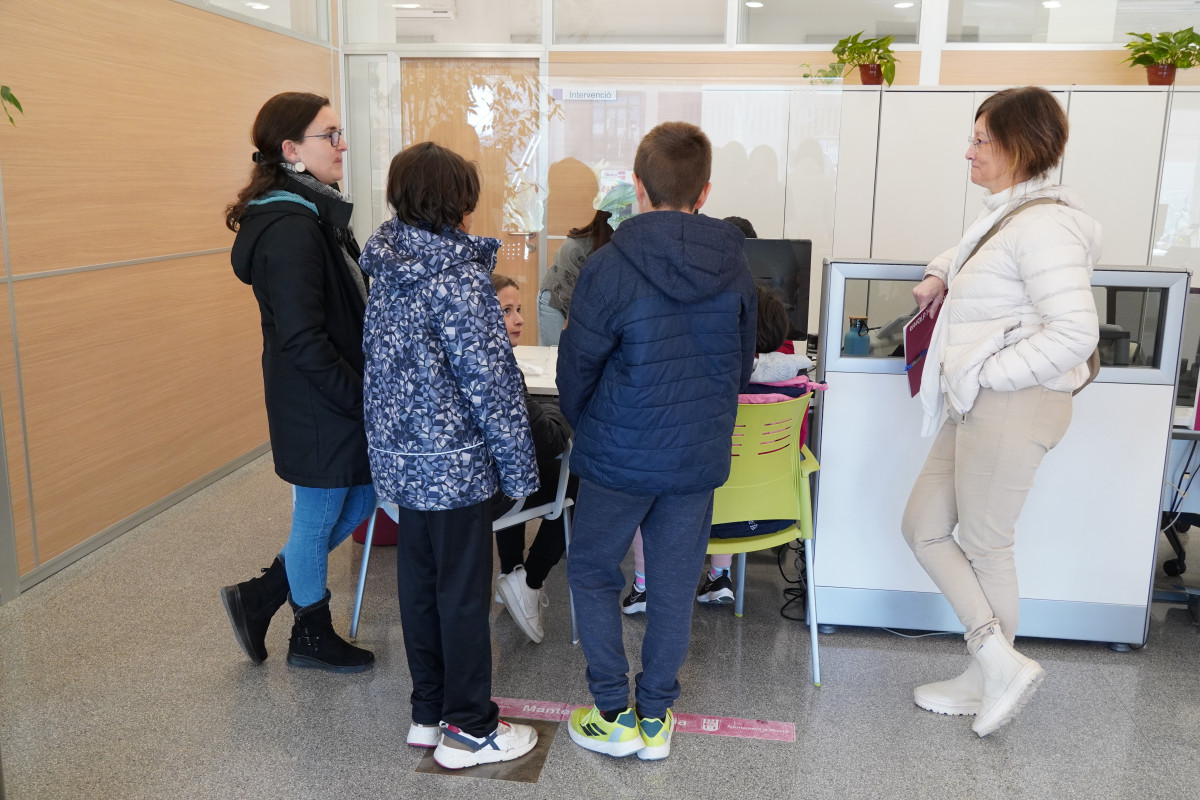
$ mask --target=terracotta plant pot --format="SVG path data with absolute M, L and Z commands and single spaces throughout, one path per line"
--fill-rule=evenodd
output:
M 858 67 L 862 85 L 882 85 L 883 81 L 882 66 L 879 64 L 863 64 Z
M 1146 65 L 1148 84 L 1158 86 L 1173 85 L 1175 78 L 1177 68 L 1173 65 Z

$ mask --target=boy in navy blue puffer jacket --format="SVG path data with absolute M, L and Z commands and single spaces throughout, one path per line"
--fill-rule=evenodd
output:
M 576 432 L 570 470 L 581 478 L 568 569 L 595 706 L 572 714 L 569 735 L 584 748 L 614 756 L 636 753 L 646 761 L 669 755 L 678 672 L 687 655 L 696 575 L 702 567 L 710 530 L 713 490 L 727 480 L 738 394 L 749 382 L 755 349 L 756 291 L 743 251 L 743 236 L 729 223 L 697 214 L 710 192 L 711 143 L 695 125 L 675 121 L 656 126 L 640 143 L 634 165 L 636 196 L 643 213 L 622 223 L 609 244 L 592 253 L 581 273 L 559 349 L 557 376 L 562 411 Z M 648 603 L 641 672 L 636 678 L 636 709 L 629 706 L 628 666 L 622 640 L 620 596 L 625 581 L 619 566 L 640 524 L 653 596 Z

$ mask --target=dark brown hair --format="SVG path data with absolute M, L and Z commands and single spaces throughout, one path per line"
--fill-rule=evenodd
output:
M 758 306 L 756 330 L 756 353 L 776 352 L 784 343 L 790 328 L 790 320 L 786 309 L 781 300 L 771 291 L 758 284 L 756 290 Z
M 240 192 L 236 202 L 226 208 L 226 226 L 233 231 L 237 231 L 248 204 L 273 190 L 279 189 L 286 185 L 286 172 L 280 163 L 285 160 L 282 151 L 282 142 L 300 140 L 308 127 L 324 107 L 331 105 L 326 97 L 309 93 L 289 92 L 275 95 L 266 102 L 256 116 L 251 134 L 256 151 L 250 181 Z
M 1059 102 L 1049 92 L 1039 87 L 1027 86 L 1000 91 L 986 98 L 980 106 L 975 117 L 976 122 L 985 115 L 989 135 L 1011 159 L 1011 176 L 1017 181 L 1044 176 L 1061 160 L 1069 134 L 1068 120 Z
M 665 122 L 653 128 L 641 141 L 635 155 L 634 172 L 643 185 L 651 205 L 656 208 L 693 209 L 710 178 L 712 161 L 712 149 L 710 141 L 699 127 L 685 122 Z
M 572 238 L 589 238 L 591 246 L 591 251 L 594 252 L 612 239 L 613 230 L 608 222 L 611 216 L 611 212 L 597 210 L 588 225 L 578 228 L 569 229 L 568 236 Z
M 755 230 L 753 226 L 747 219 L 736 216 L 728 216 L 723 218 L 723 221 L 728 222 L 735 226 L 738 230 L 742 232 L 745 238 L 758 238 Z
M 502 290 L 506 288 L 515 288 L 519 290 L 519 285 L 515 279 L 509 276 L 494 271 L 491 276 L 491 280 L 494 290 L 497 294 Z
M 431 142 L 423 142 L 404 149 L 393 158 L 389 169 L 386 194 L 389 204 L 402 222 L 415 226 L 425 223 L 436 233 L 440 233 L 446 228 L 457 228 L 463 220 L 464 216 L 474 211 L 480 194 L 480 181 L 478 167 L 453 151 Z

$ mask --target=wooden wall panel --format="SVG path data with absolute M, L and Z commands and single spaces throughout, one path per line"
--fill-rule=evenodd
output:
M 225 253 L 19 281 L 14 284 L 36 524 L 40 561 L 45 561 L 261 444 L 267 437 L 261 381 L 261 334 L 257 306 L 249 288 L 234 277 Z
M 642 79 L 653 82 L 668 79 L 689 81 L 744 83 L 748 81 L 781 84 L 808 82 L 802 77 L 807 63 L 820 68 L 834 59 L 828 50 L 821 51 L 753 52 L 690 51 L 682 52 L 550 51 L 549 56 L 549 75 L 553 78 Z M 895 85 L 915 85 L 919 82 L 920 53 L 915 51 L 897 52 L 898 61 Z M 851 85 L 860 84 L 856 70 L 846 76 L 845 83 Z
M 22 421 L 22 404 L 17 375 L 15 347 L 8 285 L 0 285 L 0 413 L 3 417 L 3 433 L 8 472 L 11 511 L 16 540 L 18 574 L 24 574 L 36 566 L 34 542 L 29 502 L 29 486 Z
M 4 82 L 13 87 L 26 109 L 18 127 L 5 131 L 3 157 L 5 201 L 14 274 L 183 253 L 228 246 L 232 235 L 223 227 L 223 209 L 247 178 L 250 162 L 249 128 L 259 107 L 273 93 L 285 90 L 308 90 L 328 95 L 333 91 L 330 50 L 169 0 L 40 0 L 35 3 L 4 3 L 0 8 L 0 30 L 4 30 Z
M 1050 86 L 1091 85 L 1111 86 L 1122 85 L 1147 86 L 1144 69 L 1121 64 L 1127 52 L 1123 49 L 1099 51 L 1023 51 L 947 50 L 942 53 L 940 85 L 993 86 L 1035 85 Z M 1200 69 L 1178 71 L 1176 82 L 1180 85 L 1200 85 Z

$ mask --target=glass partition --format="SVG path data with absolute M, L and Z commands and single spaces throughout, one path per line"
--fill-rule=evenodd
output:
M 1162 352 L 1161 341 L 1167 289 L 1160 287 L 1093 286 L 1100 327 L 1099 352 L 1102 366 L 1121 367 L 1157 367 L 1161 365 Z
M 845 304 L 842 316 L 841 339 L 841 354 L 845 356 L 868 356 L 882 358 L 903 358 L 903 327 L 918 311 L 911 292 L 919 281 L 913 280 L 888 280 L 861 278 L 848 278 L 845 282 Z
M 1048 0 L 1041 2 L 996 2 L 992 0 L 949 0 L 947 42 L 1078 43 L 1123 43 L 1129 40 L 1127 31 L 1152 32 L 1178 30 L 1195 24 L 1196 10 L 1192 2 L 1147 2 L 1140 0 Z
M 1200 377 L 1200 289 L 1191 288 L 1185 306 L 1185 315 L 1180 354 L 1180 366 L 1177 387 L 1176 406 L 1192 407 L 1196 406 L 1198 381 Z
M 535 306 L 536 287 L 571 229 L 585 227 L 596 213 L 592 203 L 616 186 L 630 183 L 636 149 L 643 136 L 660 121 L 681 120 L 698 124 L 713 144 L 712 190 L 702 212 L 715 217 L 737 216 L 748 220 L 762 239 L 802 242 L 809 258 L 797 258 L 797 276 L 813 265 L 806 292 L 795 286 L 789 296 L 808 303 L 807 313 L 797 310 L 796 323 L 816 327 L 820 263 L 831 254 L 841 113 L 840 86 L 756 87 L 622 80 L 557 79 L 546 85 L 539 80 L 536 59 L 402 59 L 395 55 L 350 55 L 346 57 L 349 187 L 355 203 L 354 222 L 358 238 L 363 241 L 389 214 L 384 197 L 389 161 L 402 147 L 431 138 L 481 165 L 483 189 L 472 232 L 502 239 L 499 270 L 519 280 L 527 307 Z M 527 329 L 537 324 L 530 314 Z
M 1155 265 L 1200 268 L 1200 88 L 1180 88 L 1173 92 L 1168 119 L 1155 228 L 1155 238 L 1151 263 Z
M 226 14 L 239 17 L 264 27 L 283 29 L 304 37 L 328 43 L 330 36 L 329 24 L 330 18 L 329 0 L 177 0 L 186 4 L 204 8 L 217 9 Z
M 1102 367 L 1160 367 L 1162 354 L 1161 339 L 1167 289 L 1159 287 L 1094 286 L 1093 290 L 1100 326 L 1100 354 Z M 903 327 L 918 311 L 911 294 L 918 281 L 848 278 L 845 282 L 845 303 L 841 323 L 842 355 L 903 358 Z M 866 321 L 856 325 L 855 320 Z
M 903 327 L 917 310 L 910 291 L 925 273 L 923 263 L 870 261 L 836 261 L 827 265 L 821 326 L 820 361 L 823 369 L 845 372 L 903 373 Z M 1188 275 L 1179 269 L 1100 267 L 1093 272 L 1092 285 L 1100 326 L 1101 382 L 1174 385 L 1181 350 L 1179 340 L 1163 333 L 1179 330 Z M 859 324 L 865 319 L 865 331 L 856 330 L 851 320 Z
M 798 329 L 802 319 L 809 332 L 815 329 L 821 261 L 831 256 L 841 113 L 840 86 L 758 87 L 628 81 L 590 81 L 558 79 L 552 83 L 551 94 L 561 103 L 547 129 L 547 236 L 544 267 L 548 267 L 570 228 L 586 226 L 594 214 L 593 201 L 632 172 L 634 155 L 641 138 L 661 121 L 680 120 L 698 124 L 713 144 L 712 188 L 702 213 L 719 218 L 738 216 L 750 222 L 758 238 L 805 243 L 810 250 L 809 292 L 789 292 L 809 307 L 794 317 Z
M 394 55 L 350 55 L 346 60 L 350 192 L 355 205 L 353 223 L 361 243 L 391 214 L 386 204 L 387 175 L 392 157 L 406 146 L 430 140 L 453 150 L 479 166 L 482 191 L 473 217 L 472 234 L 500 239 L 502 245 L 496 269 L 529 288 L 538 283 L 538 233 L 544 225 L 544 192 L 540 189 L 539 154 L 543 137 L 543 114 L 553 117 L 558 103 L 547 96 L 538 77 L 537 59 L 422 58 L 402 59 Z M 529 306 L 534 304 L 533 289 L 523 301 Z
M 422 0 L 418 2 L 396 2 L 392 0 L 341 0 L 344 7 L 345 39 L 348 44 L 535 44 L 541 43 L 542 0 Z
M 897 2 L 893 0 L 842 0 L 834 4 L 823 0 L 790 0 L 786 2 L 738 2 L 738 42 L 745 44 L 832 44 L 850 34 L 861 31 L 869 38 L 894 35 L 897 43 L 917 43 L 922 2 Z
M 386 199 L 386 179 L 391 157 L 402 148 L 399 60 L 396 56 L 374 55 L 351 55 L 346 57 L 346 115 L 345 126 L 348 150 L 344 157 L 346 182 L 354 201 L 352 224 L 360 245 L 370 236 L 389 215 Z
M 554 44 L 629 44 L 652 45 L 691 44 L 723 44 L 726 39 L 727 0 L 655 0 L 651 3 L 640 0 L 607 0 L 603 3 L 592 0 L 553 0 Z

